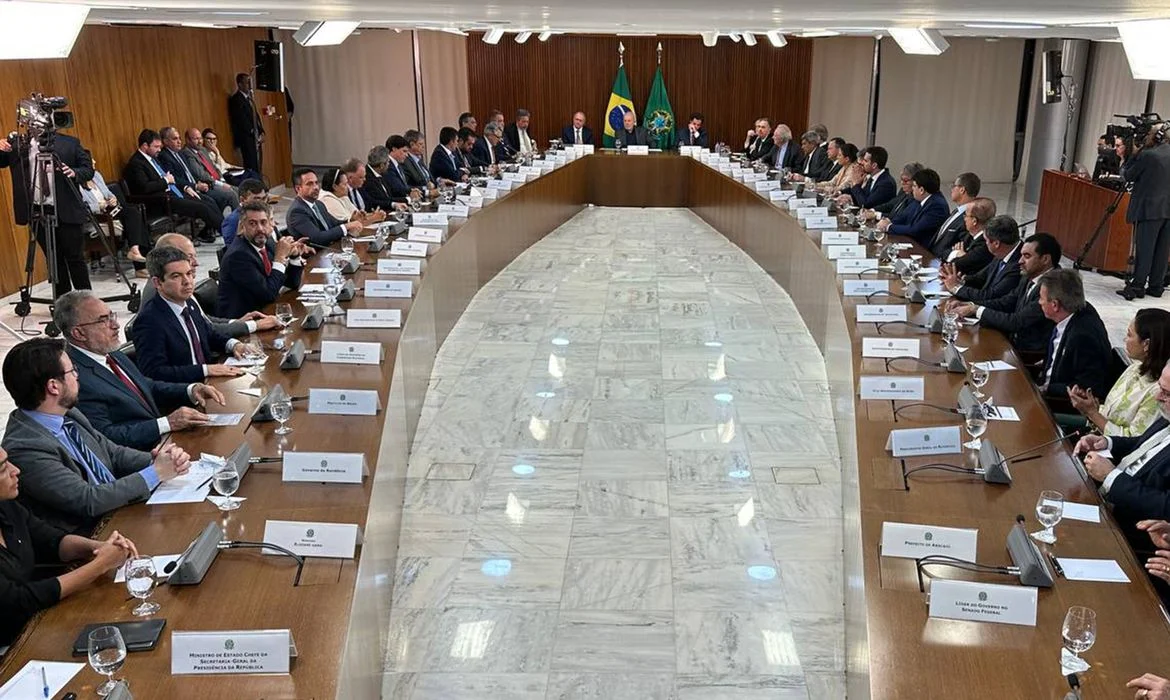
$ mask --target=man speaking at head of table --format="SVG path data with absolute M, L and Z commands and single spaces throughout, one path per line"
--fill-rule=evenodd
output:
M 649 140 L 647 132 L 644 127 L 636 125 L 636 117 L 632 111 L 626 111 L 623 116 L 623 128 L 617 131 L 614 136 L 614 148 L 626 148 L 634 145 L 645 146 L 649 146 Z

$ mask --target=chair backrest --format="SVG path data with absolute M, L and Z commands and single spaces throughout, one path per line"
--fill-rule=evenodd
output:
M 204 313 L 210 316 L 217 316 L 216 309 L 218 294 L 218 283 L 215 279 L 208 278 L 197 284 L 194 291 L 194 297 Z

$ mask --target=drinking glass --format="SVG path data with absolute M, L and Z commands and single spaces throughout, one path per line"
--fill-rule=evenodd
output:
M 106 681 L 96 689 L 97 694 L 103 698 L 111 693 L 115 685 L 113 675 L 123 666 L 127 653 L 125 643 L 119 629 L 112 626 L 103 626 L 95 629 L 89 633 L 87 643 L 89 665 L 98 673 L 106 676 Z
M 291 304 L 287 303 L 278 303 L 275 308 L 276 316 L 278 320 L 282 325 L 282 329 L 280 335 L 284 336 L 290 333 L 289 325 L 293 319 L 293 313 Z
M 982 387 L 986 385 L 990 376 L 990 372 L 983 366 L 979 363 L 972 363 L 970 366 L 970 375 L 971 381 L 975 388 L 974 397 L 981 401 L 987 397 L 980 391 Z
M 877 243 L 881 243 L 885 239 L 886 235 L 886 231 L 876 227 L 872 227 L 874 228 L 868 230 L 872 231 L 873 240 Z
M 348 235 L 344 235 L 341 240 L 341 250 L 347 256 L 352 254 L 355 246 L 354 239 Z
M 324 287 L 325 300 L 327 305 L 327 315 L 333 315 L 337 306 L 337 298 L 340 291 L 340 285 L 332 275 L 328 275 L 325 282 Z
M 159 604 L 148 600 L 155 588 L 157 572 L 152 557 L 137 557 L 126 562 L 125 569 L 126 586 L 131 595 L 141 600 L 141 604 L 133 609 L 132 614 L 136 616 L 146 616 L 157 612 L 160 608 Z
M 395 209 L 393 215 L 397 223 L 401 224 L 405 223 L 407 217 L 407 213 L 403 210 Z
M 286 435 L 293 432 L 293 428 L 287 426 L 286 423 L 291 417 L 292 413 L 292 404 L 291 399 L 286 398 L 275 402 L 271 404 L 272 415 L 280 424 L 274 434 L 281 435 Z M 237 476 L 237 487 L 238 485 L 238 474 Z
M 957 341 L 959 330 L 959 324 L 957 315 L 948 312 L 943 314 L 942 325 L 942 337 L 947 344 L 952 345 Z
M 235 510 L 240 507 L 240 501 L 230 497 L 239 489 L 240 477 L 234 463 L 227 462 L 216 470 L 213 476 L 213 487 L 219 495 L 225 497 L 222 503 L 218 506 L 220 510 L 225 512 Z M 275 418 L 277 404 L 273 404 L 273 412 Z M 291 414 L 291 402 L 288 406 Z
M 1046 490 L 1041 492 L 1036 505 L 1037 519 L 1046 529 L 1032 534 L 1032 537 L 1038 541 L 1048 544 L 1054 544 L 1057 540 L 1054 532 L 1054 528 L 1062 518 L 1063 512 L 1064 498 L 1061 492 Z
M 980 437 L 985 432 L 987 425 L 987 416 L 985 407 L 982 404 L 974 403 L 966 410 L 964 415 L 966 428 L 972 439 L 963 446 L 969 449 L 978 450 L 982 447 Z
M 1091 665 L 1079 658 L 1081 653 L 1087 651 L 1094 645 L 1097 631 L 1096 614 L 1093 610 L 1083 606 L 1071 606 L 1067 612 L 1062 625 L 1062 635 L 1065 648 L 1069 650 L 1080 664 L 1080 671 L 1088 670 Z

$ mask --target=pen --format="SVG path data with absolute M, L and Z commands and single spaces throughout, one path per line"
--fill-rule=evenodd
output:
M 45 666 L 42 665 L 41 670 L 42 679 L 43 687 L 43 698 L 50 698 L 50 690 L 47 678 L 47 672 Z
M 196 491 L 197 490 L 201 489 L 209 485 L 214 478 L 214 474 L 209 477 L 197 487 Z
M 1062 577 L 1065 577 L 1064 571 L 1056 558 L 1050 553 L 1047 555 L 1050 560 L 1057 574 Z

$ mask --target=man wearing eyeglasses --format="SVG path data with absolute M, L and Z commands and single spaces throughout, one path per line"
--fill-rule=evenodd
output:
M 2 369 L 4 385 L 18 408 L 9 415 L 2 446 L 22 470 L 20 501 L 33 513 L 53 525 L 72 533 L 90 532 L 103 515 L 127 504 L 146 499 L 156 486 L 188 472 L 190 455 L 172 443 L 149 453 L 117 445 L 96 430 L 78 407 L 78 371 L 60 339 L 37 338 L 17 344 L 4 358 Z
M 78 405 L 96 429 L 117 444 L 138 449 L 149 449 L 166 433 L 205 425 L 209 417 L 192 406 L 203 407 L 209 400 L 224 406 L 225 399 L 218 389 L 203 383 L 184 384 L 151 380 L 142 374 L 128 357 L 116 349 L 120 346 L 118 316 L 98 297 L 90 291 L 73 291 L 59 297 L 54 304 L 54 319 L 68 343 L 67 352 L 78 371 L 79 390 Z

